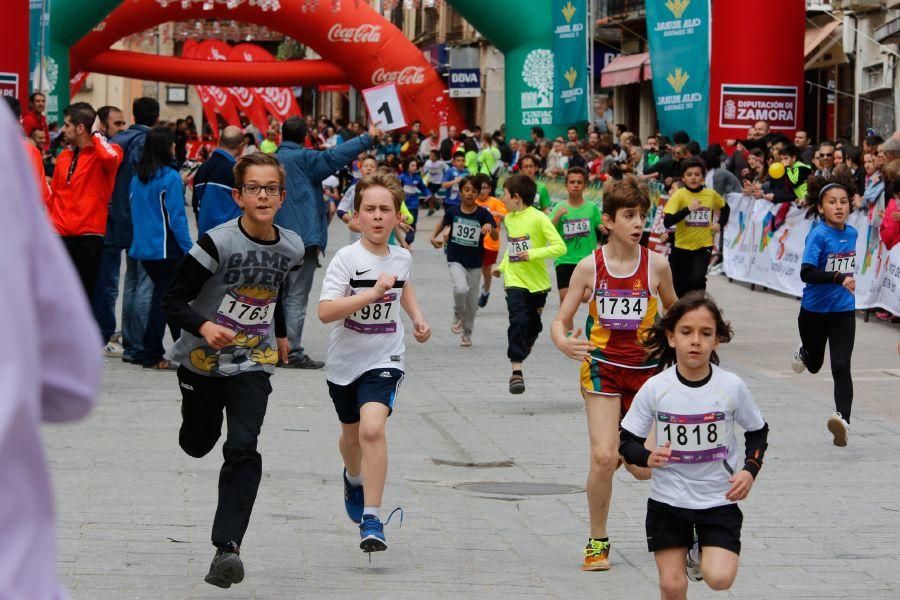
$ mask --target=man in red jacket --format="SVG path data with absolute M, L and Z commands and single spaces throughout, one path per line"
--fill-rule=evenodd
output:
M 25 132 L 26 136 L 30 137 L 33 130 L 38 129 L 44 131 L 44 146 L 41 150 L 48 151 L 50 140 L 48 122 L 45 114 L 46 104 L 46 96 L 42 93 L 38 91 L 33 93 L 29 97 L 29 103 L 28 110 L 22 114 L 22 125 Z
M 122 160 L 123 152 L 119 146 L 109 144 L 98 130 L 96 113 L 89 103 L 80 102 L 70 105 L 64 112 L 63 136 L 70 147 L 62 152 L 58 157 L 51 186 L 51 196 L 48 202 L 50 218 L 57 233 L 61 236 L 83 284 L 88 298 L 92 297 L 100 265 L 108 212 L 108 205 L 115 179 L 117 169 Z

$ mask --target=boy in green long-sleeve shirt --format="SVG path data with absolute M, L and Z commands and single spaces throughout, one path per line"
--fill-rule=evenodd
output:
M 536 190 L 535 182 L 525 175 L 514 175 L 504 182 L 504 194 L 502 199 L 509 213 L 503 221 L 507 231 L 507 251 L 501 263 L 494 271 L 494 277 L 503 273 L 509 317 L 508 340 L 508 357 L 511 362 L 512 374 L 509 383 L 510 394 L 520 394 L 525 391 L 525 387 L 522 364 L 529 354 L 542 328 L 541 315 L 552 283 L 544 260 L 562 256 L 566 251 L 565 244 L 547 215 L 533 207 Z

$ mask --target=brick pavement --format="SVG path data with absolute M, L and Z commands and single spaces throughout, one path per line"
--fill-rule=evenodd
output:
M 420 240 L 415 251 L 414 280 L 435 336 L 422 347 L 408 336 L 408 374 L 388 428 L 390 467 L 384 505 L 405 508 L 404 526 L 389 525 L 386 532 L 392 548 L 368 561 L 358 547 L 358 533 L 343 513 L 336 421 L 321 372 L 277 371 L 261 442 L 265 473 L 243 552 L 248 575 L 242 584 L 223 591 L 202 582 L 213 551 L 208 542 L 221 455 L 218 449 L 199 461 L 186 456 L 178 448 L 179 402 L 174 373 L 150 373 L 109 359 L 102 396 L 92 417 L 76 426 L 48 426 L 45 433 L 57 497 L 60 574 L 76 600 L 223 598 L 283 599 L 372 598 L 576 598 L 598 595 L 609 598 L 658 598 L 655 565 L 645 546 L 643 524 L 648 485 L 617 472 L 610 516 L 613 571 L 583 574 L 579 567 L 587 530 L 585 493 L 544 496 L 501 496 L 463 491 L 453 487 L 466 482 L 539 482 L 583 486 L 587 463 L 587 438 L 575 364 L 557 352 L 544 331 L 526 368 L 528 391 L 521 397 L 506 393 L 505 306 L 499 287 L 476 321 L 473 348 L 461 348 L 449 331 L 451 298 L 443 256 Z M 745 517 L 743 563 L 733 590 L 715 595 L 701 584 L 690 584 L 691 598 L 900 598 L 900 573 L 893 557 L 900 525 L 900 463 L 892 458 L 900 451 L 898 327 L 858 323 L 854 368 L 857 398 L 848 448 L 834 448 L 823 424 L 832 409 L 830 377 L 790 374 L 788 357 L 795 346 L 797 301 L 747 288 L 716 277 L 710 286 L 735 327 L 735 341 L 721 350 L 723 365 L 745 377 L 772 428 L 766 465 L 744 508 Z M 303 339 L 313 357 L 324 358 L 328 328 L 318 322 L 313 308 Z M 543 323 L 547 329 L 559 303 L 551 296 Z M 331 239 L 342 244 L 347 234 L 335 224 Z M 426 217 L 423 232 L 434 226 Z

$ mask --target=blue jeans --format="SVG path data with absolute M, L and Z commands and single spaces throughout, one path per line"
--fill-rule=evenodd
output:
M 124 352 L 123 359 L 134 361 L 140 360 L 144 351 L 143 344 L 154 286 L 148 275 L 138 260 L 126 256 L 126 269 L 123 296 L 122 324 Z
M 284 288 L 284 298 L 283 302 L 286 322 L 287 336 L 290 345 L 289 360 L 301 359 L 305 354 L 301 342 L 303 328 L 307 311 L 309 296 L 318 262 L 318 248 L 314 246 L 306 247 L 304 262 L 300 269 L 289 273 Z
M 104 344 L 112 337 L 116 330 L 117 321 L 115 311 L 119 288 L 121 260 L 122 249 L 104 244 L 102 252 L 100 266 L 92 300 L 93 313 L 100 329 Z

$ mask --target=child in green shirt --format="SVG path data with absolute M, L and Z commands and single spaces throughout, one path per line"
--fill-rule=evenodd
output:
M 557 203 L 549 218 L 566 245 L 566 253 L 555 260 L 555 265 L 560 301 L 564 300 L 574 268 L 581 259 L 591 254 L 596 249 L 598 241 L 597 231 L 602 224 L 602 216 L 600 208 L 593 202 L 586 202 L 583 196 L 587 175 L 586 170 L 581 167 L 568 168 L 565 178 L 569 201 Z

